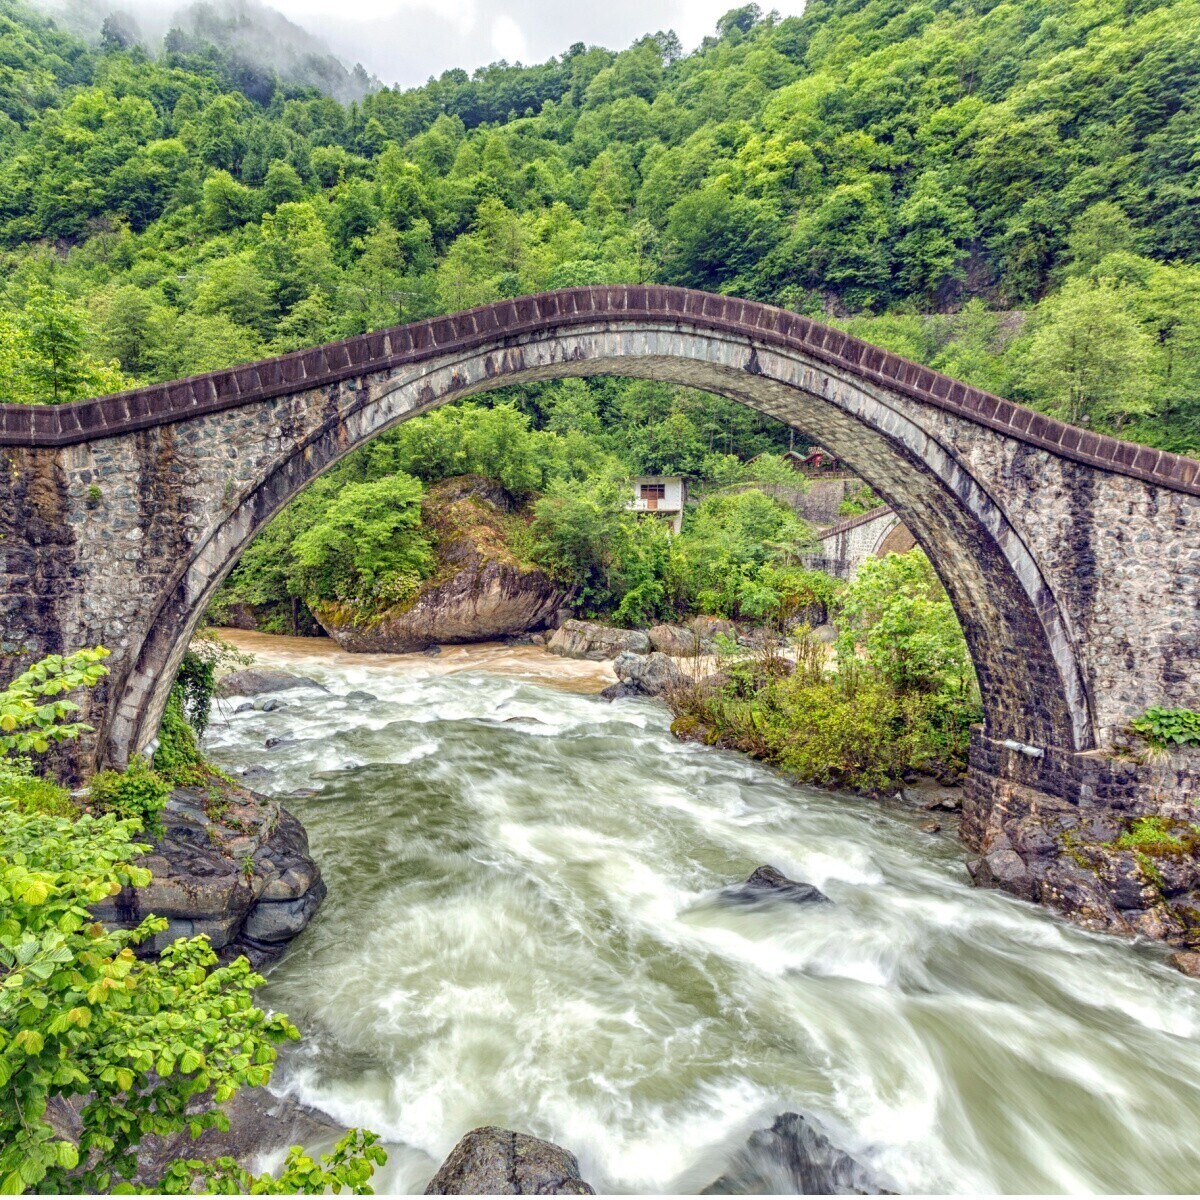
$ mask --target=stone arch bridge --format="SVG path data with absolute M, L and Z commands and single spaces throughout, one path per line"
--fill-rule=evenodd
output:
M 961 617 L 982 686 L 987 720 L 973 740 L 969 806 L 978 836 L 997 813 L 1031 804 L 1140 803 L 1156 789 L 1184 786 L 1154 766 L 1133 767 L 1105 753 L 1130 718 L 1152 705 L 1200 707 L 1200 463 L 1074 428 L 963 384 L 796 314 L 734 298 L 653 286 L 577 288 L 511 300 L 194 378 L 58 407 L 0 406 L 0 631 L 8 674 L 45 653 L 102 643 L 112 651 L 110 676 L 87 702 L 97 733 L 82 752 L 96 762 L 120 764 L 154 737 L 177 664 L 215 589 L 255 534 L 289 499 L 339 459 L 389 427 L 444 403 L 508 383 L 601 374 L 649 377 L 716 392 L 778 418 L 826 446 L 889 504 L 928 552 Z

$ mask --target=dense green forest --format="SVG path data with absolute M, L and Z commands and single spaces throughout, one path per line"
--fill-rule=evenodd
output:
M 1092 425 L 1184 452 L 1200 446 L 1197 258 L 1200 246 L 1197 4 L 1034 0 L 999 3 L 814 0 L 801 18 L 764 18 L 753 4 L 729 12 L 696 52 L 683 56 L 673 34 L 649 35 L 621 53 L 577 45 L 543 65 L 453 70 L 415 90 L 379 90 L 351 106 L 279 80 L 193 38 L 168 38 L 152 57 L 115 25 L 92 47 L 7 0 L 0 7 L 0 226 L 6 281 L 0 338 L 10 399 L 53 402 L 132 382 L 177 376 L 517 293 L 570 284 L 654 280 L 739 293 L 845 321 L 857 332 L 989 388 Z M 675 397 L 668 417 L 687 416 L 687 402 Z

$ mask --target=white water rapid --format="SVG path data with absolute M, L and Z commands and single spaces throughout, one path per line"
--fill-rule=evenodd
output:
M 595 664 L 564 663 L 537 652 L 451 650 L 438 657 L 356 658 L 331 652 L 330 642 L 254 638 L 258 661 L 317 677 L 331 690 L 285 692 L 280 711 L 216 712 L 208 752 L 224 768 L 270 767 L 252 786 L 274 795 L 318 789 L 284 801 L 305 824 L 330 890 L 322 911 L 270 972 L 261 999 L 297 1022 L 305 1039 L 284 1053 L 273 1087 L 385 1137 L 391 1158 L 375 1190 L 418 1193 L 458 1138 L 475 1125 L 496 1124 L 554 1140 L 578 1155 L 583 1176 L 601 1192 L 696 1192 L 719 1176 L 749 1133 L 788 1109 L 816 1116 L 837 1142 L 901 1192 L 1193 1192 L 1200 1189 L 1200 985 L 1166 967 L 1161 950 L 1088 934 L 1027 903 L 970 887 L 956 838 L 922 833 L 907 807 L 801 788 L 743 757 L 673 740 L 666 710 L 650 701 L 605 702 L 578 689 L 601 686 Z M 721 906 L 714 896 L 764 862 L 826 891 L 831 905 Z M 294 738 L 266 751 L 266 738 Z M 355 689 L 376 699 L 341 699 Z

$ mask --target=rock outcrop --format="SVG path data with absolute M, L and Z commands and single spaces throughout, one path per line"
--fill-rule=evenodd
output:
M 802 904 L 821 903 L 831 903 L 828 898 L 815 886 L 788 878 L 776 869 L 767 864 L 756 869 L 744 883 L 725 889 L 721 892 L 721 899 L 736 903 L 755 904 L 773 900 L 779 900 Z
M 977 885 L 1000 888 L 1022 898 L 1046 904 L 1087 928 L 1128 937 L 1139 936 L 1156 939 L 1182 951 L 1200 951 L 1200 803 L 1181 801 L 1154 801 L 1154 806 L 1099 793 L 1090 805 L 1078 805 L 1043 795 L 1033 804 L 1014 786 L 983 820 L 969 781 L 964 800 L 962 830 L 964 841 L 980 853 L 967 867 Z M 1195 758 L 1179 756 L 1190 768 Z
M 651 646 L 654 651 L 677 657 L 689 657 L 700 652 L 700 638 L 694 630 L 679 626 L 663 624 L 652 627 L 647 633 Z
M 764 1195 L 775 1194 L 830 1195 L 891 1195 L 865 1166 L 834 1145 L 812 1120 L 795 1113 L 786 1113 L 778 1117 L 770 1129 L 756 1131 L 734 1158 L 728 1171 L 703 1190 L 702 1194 Z
M 621 653 L 614 662 L 613 669 L 619 682 L 601 693 L 605 698 L 614 699 L 636 696 L 661 697 L 667 695 L 675 688 L 685 685 L 690 678 L 673 657 L 656 651 L 645 655 L 626 652 Z
M 142 944 L 143 952 L 155 953 L 177 938 L 206 934 L 223 959 L 245 953 L 256 966 L 271 959 L 308 924 L 327 892 L 319 868 L 310 856 L 306 832 L 298 820 L 276 802 L 239 788 L 226 789 L 214 800 L 205 788 L 177 788 L 162 814 L 165 834 L 138 863 L 152 871 L 152 882 L 145 888 L 130 888 L 92 908 L 97 918 L 109 925 L 130 928 L 150 914 L 168 918 L 168 929 Z
M 276 668 L 251 667 L 224 675 L 216 684 L 215 695 L 222 698 L 233 696 L 258 696 L 305 688 L 327 691 L 324 685 L 313 679 Z
M 555 632 L 547 644 L 547 651 L 565 657 L 595 661 L 615 659 L 621 654 L 644 655 L 651 652 L 650 639 L 644 631 L 615 628 L 598 623 L 576 619 L 567 619 Z
M 423 524 L 435 534 L 436 569 L 412 598 L 388 608 L 367 612 L 355 605 L 318 601 L 310 606 L 323 627 L 342 649 L 354 652 L 413 652 L 440 644 L 467 643 L 499 639 L 541 628 L 550 622 L 570 597 L 539 567 L 517 557 L 509 543 L 512 523 L 526 520 L 522 514 L 508 512 L 506 496 L 498 486 L 478 477 L 468 476 L 443 481 L 430 489 L 423 505 Z
M 458 1142 L 425 1190 L 425 1195 L 490 1195 L 513 1194 L 551 1195 L 595 1195 L 594 1189 L 581 1178 L 575 1155 L 553 1143 L 524 1134 L 492 1127 L 482 1127 L 469 1132 Z

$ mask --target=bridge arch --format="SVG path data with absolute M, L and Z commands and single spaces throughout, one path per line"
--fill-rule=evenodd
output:
M 611 373 L 671 381 L 721 394 L 780 419 L 822 444 L 873 486 L 927 551 L 961 618 L 983 689 L 987 721 L 973 737 L 966 820 L 973 840 L 988 846 L 1029 806 L 1119 795 L 1124 806 L 1187 789 L 1165 765 L 1135 765 L 1096 754 L 1149 706 L 1200 708 L 1200 463 L 1070 427 L 938 374 L 799 315 L 738 299 L 670 288 L 619 286 L 573 289 L 507 301 L 208 375 L 59 407 L 0 406 L 0 671 L 8 674 L 46 653 L 99 642 L 112 650 L 107 685 L 88 697 L 85 716 L 99 731 L 79 762 L 121 762 L 154 737 L 176 665 L 213 592 L 259 529 L 306 484 L 369 439 L 420 412 L 506 383 Z
M 749 337 L 676 319 L 669 322 L 639 320 L 556 327 L 484 340 L 482 344 L 418 362 L 368 381 L 354 410 L 279 449 L 240 498 L 213 526 L 166 593 L 117 700 L 104 757 L 117 763 L 154 737 L 178 661 L 212 596 L 254 536 L 290 499 L 336 462 L 389 428 L 440 405 L 509 384 L 574 376 L 619 375 L 670 381 L 714 392 L 779 418 L 828 448 L 866 480 L 916 532 L 956 605 L 979 674 L 989 729 L 1028 744 L 1086 751 L 1096 743 L 1095 721 L 1070 625 L 1034 555 L 1005 515 L 1003 506 L 960 454 L 915 419 L 894 394 L 850 370 L 834 368 L 801 349 L 773 346 Z

